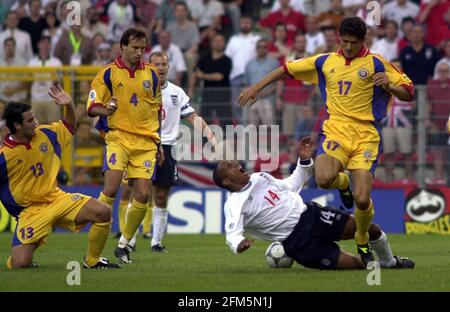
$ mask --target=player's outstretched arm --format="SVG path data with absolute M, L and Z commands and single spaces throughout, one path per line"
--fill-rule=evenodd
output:
M 239 104 L 242 106 L 248 105 L 252 105 L 257 99 L 258 94 L 262 89 L 268 85 L 285 77 L 285 72 L 282 66 L 280 66 L 268 74 L 262 79 L 252 86 L 243 90 L 240 95 L 239 100 Z
M 64 115 L 64 120 L 74 128 L 72 129 L 76 129 L 76 123 L 77 123 L 74 105 L 72 97 L 65 91 L 61 87 L 57 82 L 54 85 L 50 87 L 50 91 L 48 93 L 50 97 L 54 100 L 57 105 L 61 106 L 65 106 Z

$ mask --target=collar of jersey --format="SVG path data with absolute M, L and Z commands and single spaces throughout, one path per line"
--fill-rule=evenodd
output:
M 247 190 L 251 187 L 252 183 L 249 179 L 249 181 L 248 184 L 242 188 L 239 192 L 243 192 Z
M 145 65 L 143 61 L 141 60 L 140 59 L 138 65 L 135 70 L 132 70 L 125 65 L 122 60 L 121 56 L 120 56 L 115 59 L 115 64 L 121 69 L 125 68 L 129 70 L 131 72 L 133 72 L 139 69 L 144 69 L 145 67 Z
M 339 54 L 343 56 L 347 60 L 345 61 L 350 61 L 354 59 L 357 57 L 363 57 L 369 54 L 370 52 L 368 48 L 364 45 L 362 45 L 362 46 L 358 53 L 355 57 L 355 58 L 351 59 L 347 59 L 344 54 L 342 48 L 339 48 L 337 52 Z
M 18 142 L 14 140 L 11 138 L 11 134 L 9 134 L 4 140 L 3 144 L 8 147 L 13 148 L 19 145 L 23 145 L 24 146 L 28 149 L 32 148 L 31 147 L 30 143 L 24 143 Z

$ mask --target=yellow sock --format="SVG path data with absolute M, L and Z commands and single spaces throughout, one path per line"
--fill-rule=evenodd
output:
M 106 203 L 112 210 L 112 206 L 115 199 L 115 197 L 110 197 L 106 196 L 103 192 L 101 192 L 98 198 L 98 200 L 104 203 Z
M 337 176 L 333 183 L 331 184 L 329 188 L 337 188 L 341 190 L 343 190 L 347 189 L 350 183 L 350 180 L 347 174 L 343 172 L 340 172 Z
M 89 231 L 88 236 L 88 248 L 86 258 L 86 263 L 90 266 L 94 266 L 99 261 L 101 253 L 103 250 L 109 234 L 112 222 L 113 221 L 101 223 L 93 223 Z
M 6 265 L 7 269 L 11 270 L 13 269 L 12 258 L 10 255 L 7 260 Z
M 368 243 L 369 239 L 369 237 L 368 230 L 374 215 L 374 211 L 372 201 L 371 199 L 369 208 L 366 210 L 361 210 L 356 207 L 354 216 L 356 224 L 356 227 L 355 240 L 358 245 L 364 245 Z
M 126 222 L 122 234 L 126 240 L 130 240 L 132 238 L 142 222 L 146 213 L 148 209 L 148 203 L 140 203 L 133 199 L 132 204 L 130 208 L 128 208 Z
M 149 205 L 143 221 L 143 233 L 148 233 L 151 231 L 152 217 L 154 205 L 152 201 Z
M 119 203 L 118 209 L 119 227 L 119 231 L 122 233 L 125 225 L 125 221 L 127 210 L 127 209 L 129 202 L 128 200 L 121 200 Z

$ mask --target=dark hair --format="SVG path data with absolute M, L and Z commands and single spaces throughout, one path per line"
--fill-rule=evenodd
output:
M 221 162 L 219 162 L 215 167 L 213 173 L 213 180 L 217 186 L 219 186 L 221 188 L 227 189 L 223 184 L 223 179 L 220 174 L 219 171 Z
M 17 102 L 9 102 L 5 108 L 2 118 L 6 121 L 6 124 L 12 134 L 16 133 L 16 130 L 14 124 L 16 122 L 22 124 L 23 124 L 23 113 L 31 110 L 31 105 L 25 103 Z
M 189 12 L 188 6 L 187 5 L 185 1 L 176 1 L 175 6 L 174 4 L 174 8 L 178 6 L 183 6 L 186 11 Z
M 60 26 L 60 22 L 55 13 L 53 12 L 47 12 L 45 15 L 45 19 L 47 19 L 47 17 L 52 16 L 55 18 L 55 23 L 54 27 L 58 27 Z M 50 27 L 50 24 L 49 26 L 46 20 L 46 23 L 47 27 Z
M 361 18 L 357 17 L 348 17 L 343 19 L 340 25 L 339 32 L 340 37 L 347 35 L 353 36 L 359 39 L 360 40 L 364 41 L 366 34 L 367 27 L 365 23 Z
M 4 47 L 8 42 L 13 42 L 14 45 L 16 45 L 16 39 L 15 41 L 14 37 L 7 37 L 3 42 Z
M 135 28 L 129 28 L 123 33 L 121 38 L 120 41 L 120 47 L 122 48 L 123 44 L 124 46 L 128 46 L 129 42 L 134 39 L 142 39 L 142 38 L 146 39 L 147 37 L 145 32 L 139 29 Z
M 38 43 L 39 43 L 43 41 L 47 40 L 51 43 L 52 42 L 52 38 L 50 36 L 46 35 L 43 35 L 39 38 Z

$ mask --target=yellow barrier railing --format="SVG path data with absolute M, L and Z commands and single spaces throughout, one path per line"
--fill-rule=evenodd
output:
M 26 82 L 43 81 L 58 81 L 63 86 L 64 90 L 70 94 L 75 98 L 75 83 L 82 81 L 91 81 L 102 67 L 100 66 L 63 66 L 59 67 L 0 67 L 0 81 L 22 81 Z M 62 161 L 62 166 L 69 176 L 69 184 L 71 184 L 74 161 L 74 153 L 73 144 L 63 150 Z

